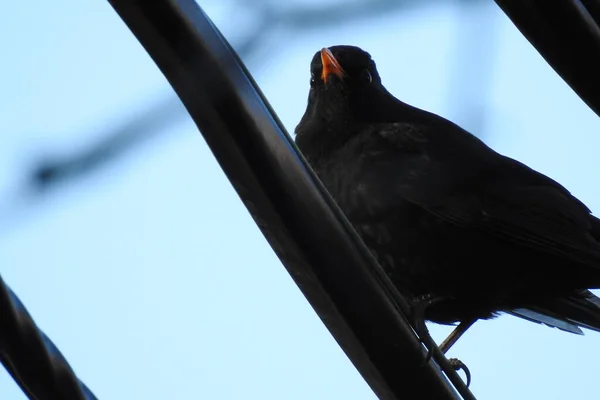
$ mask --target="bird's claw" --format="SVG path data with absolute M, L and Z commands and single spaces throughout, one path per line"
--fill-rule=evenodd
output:
M 458 372 L 458 371 L 463 370 L 465 374 L 466 378 L 466 386 L 469 387 L 471 382 L 471 374 L 467 366 L 460 360 L 456 358 L 450 358 L 448 360 L 450 364 L 454 369 L 454 370 Z

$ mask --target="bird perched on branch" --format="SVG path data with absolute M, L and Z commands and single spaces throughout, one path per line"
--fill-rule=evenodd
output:
M 437 115 L 411 106 L 397 99 L 385 89 L 371 56 L 360 48 L 352 46 L 334 46 L 317 51 L 310 65 L 310 89 L 306 111 L 295 130 L 297 146 L 395 285 L 413 299 L 415 319 L 443 324 L 459 323 L 458 327 L 440 347 L 444 353 L 476 320 L 493 318 L 501 311 L 577 334 L 582 334 L 580 327 L 600 331 L 600 300 L 587 289 L 600 287 L 600 220 L 591 215 L 590 210 L 557 182 L 517 161 L 495 152 L 479 139 L 455 124 Z

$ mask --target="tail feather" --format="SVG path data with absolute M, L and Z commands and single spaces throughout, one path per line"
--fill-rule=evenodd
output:
M 578 325 L 568 321 L 567 319 L 556 316 L 552 316 L 545 310 L 536 311 L 531 309 L 526 309 L 522 308 L 509 311 L 508 313 L 514 316 L 533 322 L 541 324 L 575 334 L 582 335 L 584 334 Z
M 581 327 L 595 331 L 600 332 L 600 298 L 596 296 L 588 290 L 581 290 L 573 295 L 573 296 L 562 298 L 550 304 L 522 309 L 517 309 L 509 311 L 508 313 L 526 320 L 542 324 L 576 334 L 583 334 Z M 591 228 L 589 232 L 592 237 L 600 243 L 600 219 L 594 216 L 590 216 L 590 220 Z
M 588 290 L 582 290 L 575 296 L 562 298 L 550 304 L 523 309 L 518 309 L 509 311 L 510 314 L 530 321 L 539 323 L 568 332 L 582 335 L 583 331 L 579 328 L 584 328 L 600 332 L 600 299 Z

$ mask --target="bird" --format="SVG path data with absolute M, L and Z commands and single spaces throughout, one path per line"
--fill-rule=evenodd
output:
M 442 116 L 410 105 L 398 99 L 385 88 L 372 56 L 358 46 L 337 45 L 323 48 L 315 53 L 310 64 L 310 85 L 306 109 L 294 131 L 296 146 L 392 282 L 412 302 L 416 328 L 424 329 L 424 321 L 458 326 L 439 347 L 445 353 L 475 321 L 492 319 L 504 313 L 576 334 L 583 334 L 581 327 L 600 332 L 600 299 L 589 290 L 600 288 L 600 221 L 587 206 L 556 181 L 518 161 L 495 151 L 476 136 Z

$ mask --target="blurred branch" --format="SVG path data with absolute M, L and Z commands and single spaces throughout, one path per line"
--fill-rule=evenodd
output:
M 35 189 L 47 189 L 58 182 L 68 180 L 93 170 L 97 169 L 107 162 L 115 160 L 127 150 L 139 145 L 157 135 L 167 131 L 167 127 L 187 114 L 180 101 L 175 97 L 169 97 L 128 121 L 102 135 L 103 139 L 88 149 L 68 157 L 56 160 L 42 162 L 39 166 L 34 169 L 34 173 L 31 177 L 31 186 Z
M 405 0 L 401 1 L 385 0 L 360 0 L 362 1 L 347 2 L 342 6 L 338 4 L 327 5 L 316 8 L 307 8 L 299 7 L 290 11 L 281 12 L 278 16 L 285 24 L 288 28 L 300 30 L 330 28 L 337 25 L 352 23 L 382 16 L 387 14 L 391 11 L 397 11 L 401 10 L 404 12 L 425 7 L 430 7 L 440 4 L 452 2 L 448 0 Z M 481 0 L 465 0 L 473 3 L 481 2 Z

